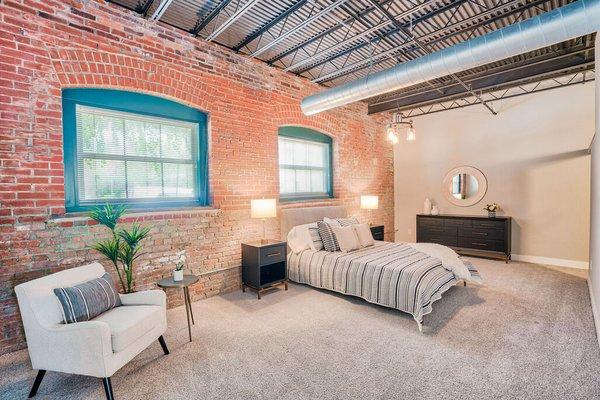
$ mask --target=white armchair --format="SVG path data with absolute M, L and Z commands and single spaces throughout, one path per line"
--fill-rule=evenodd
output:
M 110 377 L 118 370 L 157 339 L 160 343 L 165 354 L 170 354 L 162 336 L 167 329 L 166 312 L 166 296 L 162 290 L 154 290 L 120 295 L 122 306 L 114 308 L 89 321 L 69 324 L 63 324 L 61 305 L 53 292 L 54 288 L 72 286 L 101 276 L 106 272 L 101 264 L 95 263 L 63 271 L 18 285 L 15 289 L 24 326 L 28 349 L 33 368 L 39 370 L 29 397 L 35 396 L 46 370 L 98 377 L 102 378 L 107 399 L 114 399 Z

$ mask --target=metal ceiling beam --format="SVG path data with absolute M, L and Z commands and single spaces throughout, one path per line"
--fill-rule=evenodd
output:
M 152 15 L 149 19 L 155 21 L 160 19 L 172 2 L 174 0 L 161 0 L 161 1 L 156 9 Z
M 537 81 L 525 82 L 507 89 L 501 89 L 482 94 L 490 101 L 494 101 L 508 99 L 525 95 L 547 91 L 579 84 L 584 84 L 595 80 L 593 65 L 592 68 L 582 71 L 574 72 L 570 79 L 564 82 L 557 80 L 562 77 L 554 77 L 549 76 L 541 77 Z M 403 115 L 407 118 L 415 117 L 437 113 L 454 109 L 469 107 L 478 104 L 475 99 L 463 98 L 461 99 L 456 99 L 430 105 L 424 105 L 404 110 Z M 567 77 L 571 74 L 567 74 L 562 76 Z M 543 83 L 549 84 L 542 86 Z
M 461 74 L 461 78 L 466 82 L 470 82 L 482 78 L 496 75 L 507 72 L 519 70 L 525 68 L 529 68 L 546 63 L 552 60 L 556 60 L 571 57 L 582 54 L 583 58 L 590 60 L 594 58 L 593 52 L 595 47 L 591 44 L 586 42 L 584 44 L 537 55 L 512 62 Z M 435 91 L 445 93 L 450 88 L 456 86 L 456 83 L 450 83 L 446 81 L 431 88 L 425 88 L 420 85 L 405 89 L 400 92 L 391 93 L 373 98 L 377 100 L 368 99 L 367 101 L 370 106 L 377 106 L 386 104 L 397 104 L 398 100 Z
M 309 39 L 296 45 L 282 53 L 266 61 L 271 64 L 297 51 L 310 44 L 315 42 L 332 33 L 340 29 L 348 26 L 354 22 L 358 17 L 363 17 L 367 15 L 376 10 L 374 7 L 370 7 L 361 12 L 354 16 L 349 17 L 337 24 L 312 37 Z M 385 0 L 382 4 L 386 4 L 391 2 L 395 0 Z
M 206 17 L 201 20 L 198 20 L 195 27 L 191 32 L 192 34 L 197 36 L 214 18 L 218 16 L 221 11 L 229 4 L 231 0 L 222 0 Z
M 406 28 L 383 6 L 376 0 L 369 0 L 380 12 L 386 16 L 406 38 L 407 40 L 411 40 L 422 50 L 427 54 L 431 54 L 435 52 L 432 50 L 418 39 L 414 37 L 410 31 Z M 452 78 L 456 81 L 468 92 L 479 100 L 483 106 L 487 108 L 493 115 L 498 114 L 480 95 L 472 90 L 471 87 L 461 80 L 456 74 L 451 74 Z
M 290 71 L 319 59 L 324 55 L 332 52 L 347 45 L 348 44 L 366 37 L 377 31 L 386 27 L 392 24 L 391 20 L 386 20 L 356 35 L 346 39 L 309 57 L 299 61 L 283 70 Z M 424 8 L 438 1 L 439 0 L 428 0 L 400 14 L 397 18 L 404 18 L 419 11 Z M 371 43 L 382 38 L 383 37 L 378 35 L 374 38 L 369 40 L 365 44 Z M 312 66 L 297 73 L 301 73 L 313 68 Z
M 261 0 L 249 0 L 243 5 L 239 8 L 222 24 L 214 30 L 211 34 L 207 36 L 205 40 L 210 41 L 214 40 L 246 13 Z
M 464 81 L 468 83 L 472 90 L 467 90 L 459 83 L 438 86 L 437 89 L 441 89 L 444 94 L 440 95 L 437 91 L 427 90 L 420 92 L 415 91 L 410 94 L 401 94 L 396 97 L 380 102 L 368 104 L 368 113 L 373 114 L 397 109 L 402 110 L 434 104 L 467 97 L 482 97 L 483 92 L 494 91 L 504 88 L 517 86 L 524 81 L 531 82 L 554 74 L 562 75 L 575 69 L 588 69 L 593 67 L 594 60 L 585 56 L 587 48 L 577 50 L 565 53 L 558 56 L 552 56 L 532 63 L 520 65 L 509 65 L 500 67 L 493 71 L 487 71 L 467 77 L 463 77 Z M 479 92 L 477 96 L 473 96 L 473 91 Z
M 302 22 L 283 34 L 278 36 L 277 38 L 250 54 L 251 57 L 256 57 L 272 47 L 303 29 L 307 26 L 311 24 L 316 20 L 322 17 L 330 12 L 344 3 L 349 0 L 338 0 L 336 1 L 320 11 Z
M 234 51 L 238 51 L 242 48 L 250 43 L 259 37 L 273 27 L 293 13 L 306 4 L 309 0 L 300 0 L 290 7 L 285 10 L 259 29 L 253 33 L 249 35 L 239 43 L 235 46 L 233 48 Z
M 501 4 L 484 12 L 439 29 L 419 37 L 420 40 L 425 41 L 427 45 L 432 45 L 460 34 L 481 28 L 508 16 L 518 13 L 537 6 L 540 4 L 548 2 L 550 0 L 537 0 L 523 5 L 523 0 L 512 0 L 506 3 Z M 312 80 L 313 82 L 320 83 L 327 82 L 375 64 L 397 52 L 401 51 L 410 47 L 415 47 L 411 40 L 410 40 L 397 47 L 375 54 L 372 58 L 359 61 Z M 489 19 L 484 18 L 494 14 L 494 13 L 508 9 L 508 11 L 498 15 Z M 461 27 L 468 23 L 483 19 L 483 20 L 473 25 L 461 29 Z M 451 30 L 459 28 L 455 33 Z M 322 62 L 327 62 L 327 59 Z
M 297 74 L 301 74 L 311 69 L 313 69 L 348 54 L 361 49 L 375 41 L 376 39 L 366 43 L 361 43 L 345 50 L 339 53 L 334 54 L 310 66 L 296 72 Z M 466 3 L 469 0 L 457 0 L 453 2 L 436 9 L 417 18 L 412 21 L 413 26 L 426 21 L 435 16 Z M 386 38 L 398 33 L 399 33 L 399 28 L 394 28 L 382 34 L 381 37 Z M 411 27 L 411 23 L 402 24 L 406 28 Z M 380 4 L 385 5 L 385 1 Z M 392 24 L 389 20 L 389 24 Z
M 145 3 L 135 10 L 138 12 L 144 17 L 147 17 L 147 14 L 154 1 L 155 0 L 147 0 Z

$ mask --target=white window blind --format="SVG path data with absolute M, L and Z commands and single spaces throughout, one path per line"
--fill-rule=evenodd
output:
M 76 105 L 77 154 L 76 164 L 79 201 L 120 200 L 125 202 L 139 200 L 166 200 L 189 199 L 196 197 L 198 192 L 196 172 L 198 124 Z
M 282 136 L 279 136 L 279 156 L 280 178 L 280 194 L 283 196 L 304 196 L 327 195 L 329 186 L 329 144 Z

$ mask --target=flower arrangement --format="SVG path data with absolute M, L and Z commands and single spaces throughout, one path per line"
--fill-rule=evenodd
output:
M 135 222 L 130 229 L 116 228 L 120 218 L 126 211 L 126 207 L 119 205 L 113 206 L 107 203 L 102 207 L 96 207 L 89 212 L 89 217 L 94 220 L 110 229 L 112 235 L 107 239 L 103 240 L 91 246 L 91 248 L 99 252 L 108 258 L 113 264 L 115 268 L 124 293 L 132 293 L 134 290 L 134 263 L 143 253 L 140 252 L 140 242 L 149 236 L 150 227 L 142 227 Z
M 183 272 L 185 264 L 186 258 L 186 252 L 187 251 L 183 250 L 177 253 L 177 259 L 176 266 L 173 272 L 173 277 L 174 281 L 179 281 L 183 280 Z
M 500 207 L 497 203 L 493 203 L 491 204 L 487 204 L 483 209 L 488 212 L 488 216 L 491 218 L 495 218 L 496 217 L 496 213 L 499 209 L 500 211 Z

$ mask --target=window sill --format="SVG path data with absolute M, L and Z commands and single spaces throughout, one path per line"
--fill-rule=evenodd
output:
M 332 196 L 326 195 L 323 195 L 319 196 L 309 196 L 287 197 L 280 197 L 279 202 L 285 204 L 289 203 L 302 202 L 308 202 L 328 200 L 336 200 L 336 198 Z
M 157 220 L 177 219 L 188 218 L 194 215 L 211 213 L 210 214 L 219 213 L 221 209 L 208 206 L 197 206 L 195 207 L 186 207 L 158 209 L 134 209 L 127 212 L 120 220 L 120 222 L 128 223 L 126 222 Z M 69 212 L 60 216 L 54 216 L 45 223 L 50 226 L 75 226 L 93 225 L 98 224 L 88 216 L 86 212 Z

